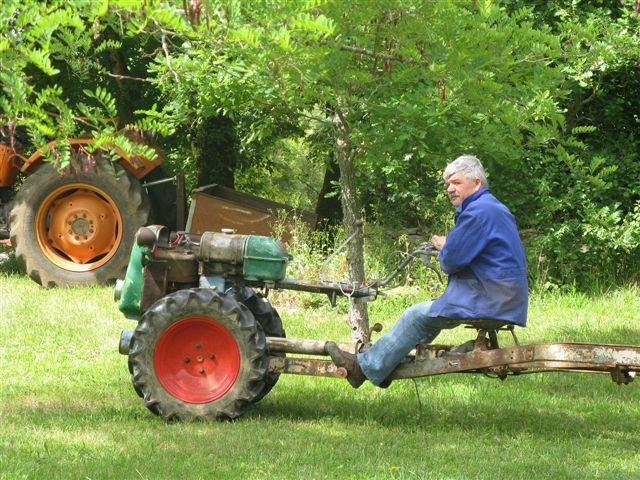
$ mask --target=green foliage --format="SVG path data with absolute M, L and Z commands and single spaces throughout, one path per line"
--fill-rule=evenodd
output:
M 535 237 L 530 241 L 534 284 L 584 286 L 599 281 L 618 282 L 638 276 L 634 235 L 607 254 L 607 247 L 634 230 L 638 198 L 640 141 L 638 134 L 640 27 L 635 1 L 456 1 L 377 0 L 356 3 L 309 0 L 293 2 L 187 2 L 177 8 L 175 2 L 100 1 L 44 2 L 8 0 L 0 6 L 0 124 L 7 139 L 24 130 L 33 147 L 40 147 L 48 141 L 91 132 L 96 146 L 114 142 L 127 153 L 134 147 L 115 135 L 112 119 L 125 111 L 125 124 L 136 130 L 151 130 L 170 137 L 169 156 L 172 169 L 186 171 L 190 184 L 196 184 L 193 142 L 208 118 L 223 116 L 233 122 L 241 144 L 236 180 L 239 188 L 311 209 L 324 163 L 334 155 L 336 114 L 347 124 L 360 201 L 370 222 L 393 228 L 411 227 L 425 234 L 444 233 L 451 226 L 452 210 L 442 192 L 441 167 L 461 153 L 476 153 L 488 168 L 492 191 L 514 211 L 520 226 Z M 602 224 L 618 234 L 607 240 Z M 588 239 L 588 255 L 579 250 Z
M 637 168 L 640 147 L 637 113 L 640 103 L 635 93 L 640 86 L 640 73 L 636 64 L 640 54 L 640 40 L 637 34 L 640 22 L 634 11 L 636 2 L 626 1 L 608 5 L 597 2 L 527 2 L 535 5 L 533 21 L 549 25 L 561 40 L 563 55 L 557 66 L 565 76 L 564 93 L 559 99 L 565 111 L 565 127 L 558 138 L 546 148 L 534 153 L 528 172 L 531 180 L 526 182 L 534 196 L 524 194 L 519 218 L 525 227 L 533 229 L 537 237 L 531 243 L 531 267 L 535 284 L 545 288 L 556 288 L 564 284 L 579 288 L 598 288 L 637 280 L 640 269 L 637 261 L 640 244 L 637 235 L 637 208 L 640 173 Z
M 65 8 L 62 2 L 52 2 L 48 4 L 19 2 L 11 0 L 2 3 L 0 10 L 0 44 L 2 48 L 2 74 L 0 78 L 0 87 L 2 91 L 0 98 L 0 125 L 10 130 L 4 134 L 12 137 L 16 128 L 25 126 L 34 140 L 41 141 L 43 137 L 66 136 L 72 133 L 73 123 L 67 120 L 71 113 L 62 99 L 62 89 L 55 84 L 38 91 L 32 83 L 30 73 L 34 68 L 51 77 L 57 75 L 60 71 L 51 61 L 52 52 L 55 52 L 59 37 L 56 32 L 67 32 L 72 31 L 78 36 L 83 36 L 83 22 L 78 11 L 71 8 Z M 46 111 L 50 107 L 54 111 Z
M 235 189 L 242 191 L 247 191 L 266 198 L 312 212 L 315 208 L 324 172 L 323 163 L 316 159 L 311 158 L 309 144 L 300 138 L 286 138 L 270 145 L 264 151 L 265 156 L 270 159 L 268 165 L 246 165 L 235 174 Z
M 156 152 L 148 147 L 139 145 L 117 131 L 118 110 L 114 94 L 90 76 L 102 70 L 95 56 L 121 46 L 121 42 L 111 39 L 102 39 L 101 34 L 109 29 L 111 20 L 108 2 L 64 1 L 40 2 L 36 1 L 22 2 L 7 0 L 0 7 L 0 127 L 1 141 L 27 149 L 25 153 L 29 155 L 40 149 L 62 169 L 70 164 L 70 152 L 66 139 L 89 134 L 94 140 L 85 150 L 92 152 L 99 148 L 114 161 L 118 158 L 118 151 L 155 159 Z
M 392 227 L 411 226 L 426 234 L 446 232 L 451 225 L 451 208 L 442 193 L 440 173 L 445 163 L 463 152 L 476 153 L 488 168 L 492 190 L 514 211 L 521 227 L 538 235 L 532 246 L 532 257 L 547 259 L 545 282 L 592 283 L 596 277 L 579 273 L 579 257 L 570 253 L 598 212 L 620 212 L 618 226 L 634 224 L 630 216 L 637 197 L 637 118 L 626 121 L 624 134 L 614 135 L 599 119 L 612 123 L 623 112 L 635 111 L 632 93 L 617 101 L 609 80 L 619 80 L 619 91 L 636 92 L 638 86 L 629 67 L 640 55 L 637 32 L 638 22 L 631 0 L 612 7 L 589 2 L 524 2 L 458 1 L 417 2 L 400 0 L 348 4 L 344 2 L 286 2 L 282 4 L 218 5 L 218 21 L 193 21 L 192 12 L 181 21 L 171 15 L 165 18 L 161 5 L 147 10 L 139 24 L 156 36 L 159 24 L 172 39 L 171 51 L 159 54 L 151 68 L 164 98 L 159 114 L 173 125 L 188 125 L 220 113 L 236 121 L 245 155 L 277 153 L 282 138 L 294 136 L 309 144 L 308 158 L 327 159 L 333 150 L 332 115 L 340 111 L 349 129 L 360 197 L 371 220 Z M 266 163 L 270 176 L 256 175 L 265 162 L 255 164 L 237 177 L 241 186 L 271 197 L 285 191 L 279 179 L 294 171 L 276 154 Z M 635 271 L 633 261 L 621 270 L 605 267 L 612 258 L 597 264 L 603 275 Z M 604 244 L 600 234 L 589 241 Z

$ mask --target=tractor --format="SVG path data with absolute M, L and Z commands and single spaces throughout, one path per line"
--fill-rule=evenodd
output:
M 326 294 L 334 305 L 337 296 L 347 296 L 373 302 L 382 291 L 410 262 L 419 259 L 428 267 L 435 268 L 431 260 L 439 253 L 430 243 L 424 243 L 407 257 L 388 277 L 365 285 L 319 280 L 308 281 L 286 278 L 286 268 L 291 257 L 281 244 L 273 237 L 222 232 L 187 233 L 170 231 L 164 226 L 149 226 L 138 229 L 125 278 L 116 282 L 115 296 L 120 312 L 137 323 L 135 330 L 124 330 L 120 335 L 119 352 L 127 356 L 133 387 L 148 409 L 165 420 L 193 420 L 232 419 L 239 417 L 273 389 L 281 374 L 346 378 L 347 372 L 328 359 L 325 340 L 287 338 L 280 316 L 268 300 L 269 290 L 284 289 Z M 455 373 L 481 374 L 501 379 L 530 373 L 563 372 L 608 374 L 616 384 L 629 384 L 640 369 L 640 346 L 573 343 L 520 344 L 513 324 L 489 319 L 450 319 L 453 325 L 463 325 L 475 331 L 471 339 L 460 345 L 419 344 L 392 373 L 391 380 Z M 341 348 L 356 353 L 369 347 L 371 331 L 381 331 L 381 325 L 375 324 L 364 342 L 338 343 Z M 511 337 L 510 346 L 501 346 L 498 340 L 500 334 Z
M 163 221 L 175 226 L 176 193 L 167 192 L 168 185 L 160 168 L 161 156 L 154 160 L 130 156 L 116 148 L 119 159 L 112 164 L 101 151 L 91 154 L 85 148 L 92 140 L 85 138 L 69 139 L 71 163 L 77 167 L 73 173 L 59 171 L 44 159 L 44 151 L 55 149 L 55 141 L 25 158 L 20 148 L 0 143 L 0 239 L 11 239 L 17 259 L 24 265 L 29 276 L 45 287 L 105 283 L 117 279 L 125 270 L 137 228 L 151 221 Z M 159 217 L 173 209 L 174 213 Z

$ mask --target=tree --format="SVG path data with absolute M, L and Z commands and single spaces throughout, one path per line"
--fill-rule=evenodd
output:
M 173 132 L 184 150 L 174 156 L 180 166 L 193 167 L 192 153 L 211 139 L 207 126 L 220 121 L 234 130 L 223 137 L 241 148 L 213 161 L 220 169 L 215 177 L 231 184 L 233 165 L 264 164 L 263 152 L 286 137 L 300 138 L 339 165 L 345 229 L 350 233 L 363 210 L 374 221 L 443 228 L 451 210 L 442 200 L 440 170 L 453 157 L 466 152 L 478 154 L 489 168 L 491 184 L 528 229 L 536 230 L 546 253 L 570 249 L 591 226 L 587 217 L 608 218 L 602 207 L 612 212 L 610 227 L 634 229 L 637 145 L 636 120 L 627 114 L 636 104 L 633 92 L 637 86 L 638 16 L 634 0 L 608 4 L 594 1 L 540 2 L 378 0 L 351 3 L 329 0 L 244 2 L 192 1 L 176 6 L 174 2 L 73 2 L 8 2 L 2 3 L 0 124 L 10 140 L 18 128 L 26 128 L 34 144 L 92 130 L 97 145 L 115 136 L 115 125 L 109 120 L 119 104 L 122 111 L 145 108 L 146 118 L 133 122 L 136 128 Z M 349 256 L 354 281 L 362 282 L 362 244 L 355 242 Z M 145 101 L 129 109 L 132 81 L 153 95 L 142 95 Z M 365 313 L 353 319 L 359 339 L 366 335 Z M 546 242 L 560 232 L 568 232 L 560 245 Z M 626 254 L 640 247 L 630 241 Z M 215 147 L 199 148 L 209 154 Z
M 531 192 L 539 198 L 525 199 L 533 207 L 527 210 L 527 226 L 537 232 L 529 249 L 533 260 L 531 266 L 535 276 L 542 279 L 539 284 L 552 286 L 569 284 L 582 288 L 635 280 L 640 270 L 640 225 L 638 221 L 640 173 L 636 167 L 640 153 L 637 117 L 640 74 L 638 63 L 640 56 L 640 20 L 637 1 L 605 2 L 584 0 L 575 2 L 510 2 L 508 8 L 518 9 L 523 3 L 531 6 L 529 20 L 540 26 L 545 25 L 558 39 L 562 47 L 562 54 L 554 67 L 563 73 L 562 95 L 556 95 L 564 112 L 564 126 L 558 139 L 546 148 L 531 153 Z
M 384 199 L 394 206 L 408 201 L 410 207 L 419 204 L 422 196 L 435 196 L 420 184 L 435 188 L 436 173 L 452 156 L 465 151 L 486 152 L 489 165 L 509 165 L 516 169 L 522 166 L 525 151 L 554 141 L 564 118 L 552 93 L 563 78 L 552 66 L 562 52 L 557 38 L 526 21 L 530 11 L 525 8 L 511 15 L 493 2 L 426 2 L 399 0 L 348 4 L 344 2 L 320 1 L 239 4 L 211 3 L 185 17 L 160 18 L 167 10 L 146 11 L 147 25 L 162 23 L 161 32 L 180 38 L 179 46 L 157 60 L 154 68 L 159 82 L 174 100 L 163 111 L 167 116 L 219 114 L 228 115 L 241 125 L 245 145 L 272 136 L 282 123 L 313 129 L 319 125 L 332 132 L 333 153 L 340 168 L 341 196 L 346 234 L 354 233 L 361 210 L 356 182 L 360 181 L 370 192 L 384 187 L 390 194 Z M 351 281 L 364 282 L 363 242 L 357 236 L 348 253 Z M 361 340 L 367 337 L 366 307 L 352 304 L 354 338 Z M 191 102 L 177 102 L 186 96 Z
M 109 10 L 108 2 L 61 1 L 55 0 L 48 2 L 6 0 L 0 5 L 0 136 L 6 142 L 16 147 L 17 135 L 22 135 L 21 141 L 30 143 L 33 148 L 40 148 L 53 139 L 57 139 L 57 148 L 52 157 L 60 168 L 69 164 L 69 149 L 65 139 L 89 132 L 95 140 L 86 148 L 90 150 L 106 145 L 117 146 L 127 153 L 155 157 L 155 152 L 147 147 L 136 144 L 118 132 L 116 100 L 100 81 L 96 82 L 91 73 L 102 70 L 95 56 L 116 45 L 113 40 L 102 38 L 101 34 L 117 16 L 117 9 Z

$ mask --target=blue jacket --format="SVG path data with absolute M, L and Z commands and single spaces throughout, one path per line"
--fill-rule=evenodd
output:
M 525 255 L 514 218 L 508 208 L 494 197 L 487 188 L 483 188 L 465 199 L 456 212 L 454 228 L 449 233 L 439 257 L 442 270 L 449 275 L 447 288 L 442 296 L 434 301 L 428 316 L 458 319 L 478 318 L 508 321 L 521 326 L 526 326 L 528 290 Z

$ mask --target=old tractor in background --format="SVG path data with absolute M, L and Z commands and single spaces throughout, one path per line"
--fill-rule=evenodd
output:
M 155 160 L 129 156 L 118 150 L 119 160 L 112 164 L 109 160 L 100 161 L 100 152 L 90 158 L 84 147 L 92 140 L 80 138 L 69 140 L 72 162 L 76 167 L 74 172 L 60 172 L 50 163 L 45 161 L 42 149 L 25 158 L 20 149 L 0 143 L 0 239 L 10 238 L 18 260 L 25 265 L 28 275 L 39 284 L 47 287 L 102 283 L 117 279 L 126 268 L 135 233 L 139 227 L 152 221 L 158 221 L 177 226 L 176 214 L 180 209 L 175 200 L 185 197 L 177 194 L 160 169 L 161 155 Z M 53 142 L 46 147 L 55 147 Z
M 135 233 L 142 224 L 160 223 L 174 229 L 183 229 L 197 233 L 229 227 L 240 233 L 270 235 L 275 225 L 284 225 L 282 238 L 285 242 L 294 222 L 313 230 L 317 221 L 317 215 L 290 206 L 216 184 L 202 186 L 191 191 L 189 213 L 186 219 L 186 195 L 182 173 L 168 178 L 161 167 L 162 155 L 157 149 L 157 159 L 133 158 L 117 149 L 119 160 L 114 164 L 96 154 L 97 164 L 90 164 L 85 147 L 91 140 L 82 138 L 69 140 L 72 162 L 76 167 L 73 172 L 58 172 L 51 163 L 45 162 L 41 149 L 26 159 L 19 150 L 0 143 L 0 240 L 11 239 L 17 257 L 33 280 L 46 287 L 105 283 L 122 276 L 127 264 Z M 127 134 L 137 141 L 143 141 L 140 135 Z
M 285 277 L 289 255 L 278 241 L 268 236 L 207 232 L 200 234 L 173 232 L 162 226 L 149 226 L 138 231 L 125 278 L 117 282 L 115 297 L 122 314 L 138 323 L 135 329 L 122 331 L 118 350 L 127 356 L 133 387 L 149 410 L 166 420 L 203 419 L 232 419 L 241 415 L 270 391 L 282 373 L 345 378 L 347 372 L 327 358 L 326 340 L 287 339 L 280 316 L 267 298 L 270 289 L 286 289 L 327 294 L 333 305 L 338 296 L 349 296 L 372 302 L 403 268 L 416 259 L 433 268 L 432 259 L 438 254 L 431 244 L 425 243 L 412 253 L 386 278 L 367 285 L 355 285 L 342 282 L 296 280 Z M 575 343 L 519 344 L 513 324 L 487 319 L 452 320 L 452 325 L 464 325 L 478 331 L 473 338 L 460 345 L 418 345 L 390 376 L 389 380 L 453 373 L 481 374 L 501 379 L 529 373 L 553 372 L 573 372 L 607 374 L 618 384 L 629 384 L 640 369 L 640 346 Z M 356 353 L 369 347 L 370 337 L 361 342 L 339 343 L 341 348 Z M 507 331 L 513 339 L 510 346 L 500 347 L 497 334 Z M 382 327 L 377 324 L 367 332 L 380 331 Z

